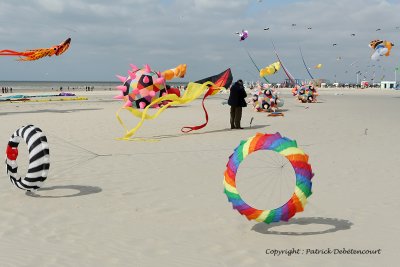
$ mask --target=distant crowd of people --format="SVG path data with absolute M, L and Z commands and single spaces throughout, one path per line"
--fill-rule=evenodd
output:
M 85 86 L 85 91 L 92 91 L 94 90 L 94 86 Z M 68 86 L 67 89 L 68 91 L 73 90 L 77 89 L 76 90 L 82 89 L 80 88 L 82 87 L 72 87 Z M 59 91 L 63 91 L 64 88 L 61 85 L 59 88 Z M 51 89 L 54 90 L 54 88 Z M 83 89 L 83 86 L 82 88 Z
M 2 87 L 2 93 L 10 93 L 8 92 L 12 93 L 12 87 Z

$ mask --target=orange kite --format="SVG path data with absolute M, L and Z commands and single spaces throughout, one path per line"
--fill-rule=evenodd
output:
M 27 50 L 23 52 L 20 52 L 12 50 L 0 50 L 0 56 L 17 56 L 21 57 L 17 60 L 20 61 L 33 61 L 48 56 L 50 57 L 54 55 L 58 56 L 64 53 L 69 47 L 71 42 L 71 38 L 68 38 L 68 39 L 61 43 L 61 44 L 47 48 L 42 48 L 30 50 Z

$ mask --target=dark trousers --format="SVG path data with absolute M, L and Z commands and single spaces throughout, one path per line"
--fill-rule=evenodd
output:
M 230 113 L 230 120 L 231 128 L 240 128 L 241 126 L 240 121 L 241 123 L 242 111 L 242 107 L 239 107 L 231 106 Z

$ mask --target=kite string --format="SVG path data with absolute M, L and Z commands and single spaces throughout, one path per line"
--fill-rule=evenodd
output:
M 248 56 L 257 70 L 258 72 L 259 74 L 260 72 L 260 68 L 259 68 L 250 54 L 245 44 L 243 42 L 243 46 Z M 263 79 L 268 83 L 270 83 L 269 80 L 264 77 L 266 76 L 263 76 Z
M 302 58 L 303 63 L 306 69 L 306 70 L 308 73 L 311 79 L 314 80 L 314 78 L 310 72 L 308 66 L 307 66 L 305 61 L 304 58 L 302 51 L 301 46 L 299 46 L 300 53 Z
M 62 138 L 61 137 L 51 133 L 52 138 L 55 138 L 60 140 L 66 143 L 71 146 L 79 149 L 89 153 L 92 155 L 97 156 L 101 156 L 100 154 L 96 153 L 85 148 L 68 141 L 66 139 Z

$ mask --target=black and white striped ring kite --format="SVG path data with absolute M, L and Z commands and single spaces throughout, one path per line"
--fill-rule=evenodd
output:
M 40 128 L 32 125 L 23 126 L 13 133 L 8 143 L 6 154 L 7 173 L 9 176 L 12 183 L 19 188 L 28 191 L 33 191 L 39 189 L 43 184 L 47 177 L 50 165 L 49 162 L 50 157 L 49 152 L 49 147 L 46 136 L 45 136 Z M 18 156 L 18 146 L 21 140 L 21 138 L 24 139 L 28 147 L 29 153 L 29 167 L 26 176 L 23 178 L 17 173 L 18 167 L 16 160 Z

